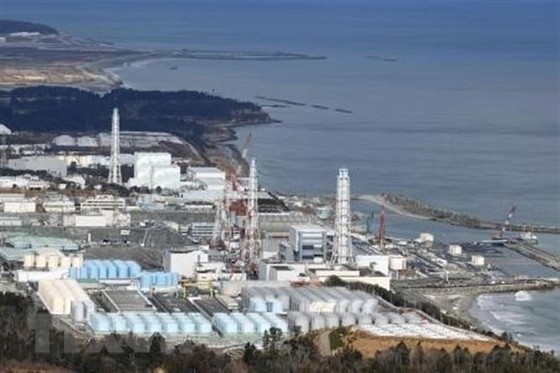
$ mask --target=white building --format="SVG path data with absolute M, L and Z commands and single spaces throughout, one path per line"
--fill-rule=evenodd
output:
M 175 272 L 187 278 L 196 278 L 196 268 L 202 264 L 209 262 L 208 252 L 197 247 L 185 250 L 166 250 L 163 259 L 163 267 L 166 272 Z
M 75 203 L 67 198 L 59 198 L 57 199 L 53 198 L 43 202 L 43 207 L 46 212 L 51 213 L 59 213 L 63 214 L 76 212 L 76 208 Z
M 47 171 L 51 175 L 57 177 L 65 177 L 67 174 L 67 167 L 65 162 L 61 160 L 56 156 L 31 156 L 8 160 L 8 167 L 12 169 L 19 170 Z
M 28 175 L 12 176 L 4 176 L 0 177 L 0 189 L 11 189 L 15 186 L 16 188 L 32 190 L 42 190 L 48 188 L 49 184 L 38 177 L 26 174 Z
M 334 232 L 318 225 L 312 224 L 303 224 L 290 226 L 289 233 L 289 241 L 286 245 L 282 245 L 286 248 L 282 254 L 288 262 L 292 260 L 299 262 L 324 262 L 327 258 L 328 253 L 332 250 Z
M 118 197 L 111 195 L 99 195 L 92 198 L 87 199 L 81 203 L 81 211 L 98 210 L 124 210 L 126 206 L 126 202 L 124 198 Z
M 192 180 L 196 180 L 203 189 L 209 191 L 224 191 L 227 181 L 226 180 L 226 173 L 223 171 L 215 167 L 189 167 L 187 174 L 188 178 Z
M 181 186 L 180 173 L 180 167 L 171 163 L 171 154 L 167 153 L 158 153 L 136 152 L 134 155 L 134 177 L 129 180 L 129 187 L 147 187 L 151 189 L 155 189 L 159 187 L 163 189 L 179 190 Z

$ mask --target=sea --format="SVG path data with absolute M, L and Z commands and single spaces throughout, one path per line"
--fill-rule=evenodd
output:
M 3 0 L 0 4 L 0 17 L 41 22 L 77 36 L 112 42 L 121 46 L 148 49 L 179 49 L 301 53 L 325 59 L 285 61 L 196 60 L 157 60 L 137 62 L 113 68 L 129 88 L 166 90 L 189 89 L 260 103 L 278 123 L 238 128 L 238 145 L 252 132 L 251 156 L 257 158 L 260 184 L 271 190 L 307 195 L 334 194 L 337 168 L 348 167 L 354 194 L 403 193 L 435 205 L 503 222 L 511 206 L 517 206 L 515 223 L 560 225 L 560 215 L 559 2 L 534 0 L 446 1 L 381 1 L 273 0 L 169 1 Z M 560 353 L 560 290 L 479 296 L 470 314 L 491 330 L 511 332 L 522 343 Z M 460 242 L 489 239 L 490 231 L 477 231 L 388 214 L 387 234 L 414 239 L 421 232 L 432 232 L 441 242 Z M 511 252 L 490 260 L 511 274 L 522 276 L 559 277 L 557 273 Z M 540 247 L 560 256 L 560 236 L 539 234 Z M 358 201 L 353 209 L 379 216 L 378 206 Z M 275 107 L 259 96 L 302 103 Z

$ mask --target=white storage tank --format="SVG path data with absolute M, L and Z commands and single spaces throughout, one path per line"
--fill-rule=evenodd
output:
M 379 303 L 378 299 L 371 297 L 365 299 L 361 309 L 361 313 L 371 314 L 377 312 L 379 307 Z
M 59 267 L 64 268 L 70 268 L 71 266 L 71 258 L 67 256 L 64 256 L 60 258 L 60 260 Z
M 389 269 L 393 271 L 401 271 L 405 269 L 406 269 L 407 262 L 407 258 L 403 256 L 390 256 L 389 259 Z
M 74 255 L 71 259 L 71 266 L 74 267 L 82 267 L 83 265 L 83 256 L 81 255 Z
M 324 317 L 325 323 L 325 327 L 328 328 L 336 328 L 340 326 L 339 316 L 335 313 L 326 313 L 321 315 Z
M 40 254 L 35 257 L 35 267 L 38 268 L 46 268 L 47 266 L 47 259 L 45 255 L 42 255 Z
M 72 310 L 71 309 L 71 314 L 73 321 L 79 323 L 84 321 L 85 319 L 85 315 L 86 313 L 84 303 L 80 301 L 74 301 L 71 306 Z
M 448 253 L 453 256 L 458 256 L 462 254 L 462 248 L 460 245 L 456 244 L 450 244 L 448 248 Z
M 326 326 L 325 319 L 323 315 L 319 314 L 307 314 L 307 315 L 310 320 L 310 330 L 317 330 L 324 329 Z
M 356 323 L 359 325 L 368 325 L 372 324 L 372 318 L 370 315 L 366 314 L 357 314 L 356 317 Z
M 405 320 L 400 314 L 392 312 L 388 312 L 390 313 L 386 313 L 386 315 L 391 324 L 404 324 L 405 322 Z
M 402 314 L 403 317 L 408 324 L 421 324 L 423 320 L 421 316 L 418 313 L 414 312 L 407 312 Z
M 351 326 L 356 324 L 356 320 L 353 314 L 349 313 L 340 313 L 342 314 L 338 314 L 340 321 L 340 326 L 344 327 Z
M 471 264 L 474 266 L 484 266 L 485 262 L 484 256 L 480 255 L 472 255 L 471 260 Z
M 308 333 L 310 329 L 309 330 L 310 323 L 309 319 L 305 314 L 298 312 L 292 312 L 288 314 L 288 322 L 292 331 L 295 331 L 297 328 L 303 334 L 304 334 Z
M 433 234 L 429 233 L 421 233 L 418 240 L 421 243 L 432 243 L 434 242 L 434 238 Z
M 23 260 L 23 267 L 27 269 L 32 268 L 35 266 L 35 254 L 25 254 Z
M 254 328 L 254 333 L 261 334 L 270 329 L 272 325 L 269 321 L 264 318 L 259 314 L 255 313 L 247 313 L 246 316 L 253 322 Z
M 255 327 L 255 326 L 252 321 L 243 314 L 241 313 L 231 313 L 230 316 L 233 320 L 234 319 L 237 324 L 238 329 L 238 333 L 243 334 L 249 334 L 254 333 Z
M 379 313 L 371 314 L 373 322 L 376 326 L 380 326 L 387 325 L 389 322 L 388 318 L 384 315 Z
M 60 264 L 60 257 L 57 255 L 49 255 L 47 258 L 47 266 L 49 269 L 58 268 Z

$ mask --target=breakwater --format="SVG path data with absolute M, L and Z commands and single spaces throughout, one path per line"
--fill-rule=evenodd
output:
M 358 199 L 371 200 L 375 200 L 381 204 L 397 212 L 401 211 L 413 216 L 420 218 L 427 218 L 431 220 L 474 229 L 498 230 L 502 227 L 502 223 L 489 220 L 463 213 L 436 207 L 401 194 L 384 193 L 378 196 L 359 196 Z M 531 226 L 516 224 L 509 224 L 506 230 L 521 232 L 529 230 L 535 233 L 560 234 L 560 227 L 554 226 L 533 225 Z

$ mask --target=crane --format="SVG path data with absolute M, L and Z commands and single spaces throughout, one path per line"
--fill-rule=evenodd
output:
M 516 206 L 512 206 L 512 207 L 509 212 L 503 225 L 501 225 L 500 229 L 493 235 L 492 239 L 495 240 L 503 240 L 504 238 L 504 234 L 507 229 L 510 225 L 516 210 Z
M 381 210 L 379 228 L 378 238 L 379 242 L 379 248 L 382 249 L 384 248 L 384 244 L 386 231 L 385 214 L 385 208 L 382 206 Z

